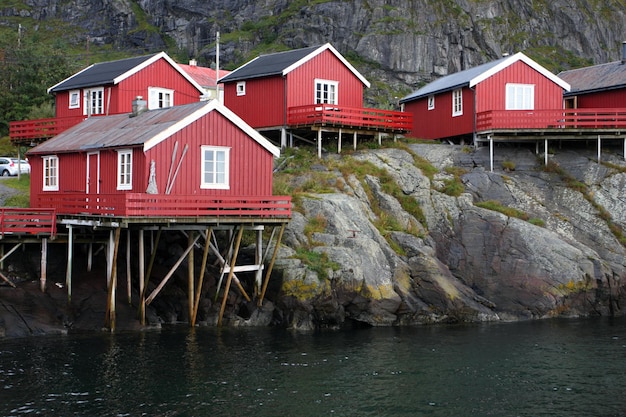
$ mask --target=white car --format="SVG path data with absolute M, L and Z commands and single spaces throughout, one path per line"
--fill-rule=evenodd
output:
M 7 157 L 0 157 L 0 176 L 18 176 L 18 164 L 19 166 L 21 174 L 30 174 L 30 167 L 29 163 L 25 160 L 18 160 L 17 158 Z

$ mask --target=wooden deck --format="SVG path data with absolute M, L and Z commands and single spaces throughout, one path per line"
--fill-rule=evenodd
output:
M 626 108 L 594 108 L 592 109 L 562 109 L 540 110 L 518 110 L 514 111 L 508 110 L 478 112 L 476 119 L 476 128 L 477 132 L 493 130 L 538 129 L 576 129 L 580 130 L 597 129 L 626 129 Z
M 25 235 L 30 237 L 37 236 L 54 237 L 57 231 L 56 212 L 54 209 L 7 208 L 0 208 L 0 239 L 10 236 Z
M 404 133 L 410 130 L 412 125 L 412 114 L 404 112 L 385 110 L 370 108 L 355 108 L 333 105 L 307 105 L 287 108 L 287 124 L 291 127 L 319 127 L 326 126 L 339 127 L 349 129 L 356 129 L 387 132 L 388 133 Z
M 50 138 L 61 133 L 85 120 L 85 116 L 78 117 L 50 118 L 21 121 L 14 121 L 9 123 L 9 136 L 11 141 L 17 144 L 30 144 L 32 141 L 36 143 Z

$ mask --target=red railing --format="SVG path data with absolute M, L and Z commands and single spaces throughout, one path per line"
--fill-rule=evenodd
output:
M 574 129 L 604 129 L 626 128 L 626 108 L 591 108 L 589 109 L 564 109 L 542 110 L 496 110 L 477 113 L 477 132 L 494 129 L 561 129 L 565 128 Z
M 56 233 L 56 214 L 54 209 L 8 208 L 0 208 L 0 239 L 8 234 L 48 235 L 53 237 Z
M 18 141 L 44 139 L 50 138 L 59 134 L 85 120 L 85 116 L 80 116 L 76 117 L 53 118 L 19 121 L 9 122 L 9 136 L 12 141 Z
M 85 214 L 90 215 L 129 217 L 240 217 L 284 218 L 291 218 L 291 196 L 247 197 L 226 197 L 183 195 L 157 195 L 138 193 L 86 195 L 85 193 L 55 193 L 39 195 L 31 204 L 40 207 L 53 207 L 58 215 L 68 214 L 73 215 Z
M 323 105 L 312 105 L 289 107 L 287 113 L 287 125 L 293 126 L 333 125 L 338 127 L 357 128 L 362 128 L 385 131 L 404 132 L 410 130 L 412 126 L 412 114 L 404 112 L 367 108 L 352 108 L 348 107 L 325 104 Z

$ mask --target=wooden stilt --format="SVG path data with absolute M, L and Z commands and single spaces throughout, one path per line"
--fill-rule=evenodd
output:
M 548 139 L 544 139 L 544 165 L 547 166 L 548 164 Z
M 212 244 L 210 248 L 216 256 L 217 262 L 221 264 L 221 270 L 220 277 L 218 281 L 216 294 L 214 299 L 217 301 L 223 278 L 226 268 L 230 269 L 234 269 L 234 265 L 228 265 L 226 259 L 232 256 L 234 240 L 235 236 L 231 230 L 229 244 L 227 252 L 225 259 L 217 248 L 217 247 Z M 241 283 L 237 276 L 234 273 L 233 279 L 244 297 L 248 302 L 251 301 L 249 296 L 241 284 Z
M 212 228 L 209 228 L 206 233 L 204 250 L 201 264 L 201 268 L 195 295 L 194 305 L 193 312 L 191 319 L 191 326 L 195 326 L 199 305 L 200 298 L 201 296 L 204 277 L 209 250 L 211 243 Z
M 4 274 L 0 273 L 0 278 L 1 278 L 7 283 L 14 288 L 16 288 L 16 285 L 5 276 Z
M 321 129 L 318 129 L 317 135 L 318 149 L 318 158 L 321 158 L 322 156 L 322 133 Z
M 93 243 L 89 243 L 88 246 L 87 268 L 87 272 L 91 272 L 92 268 L 93 256 Z
M 597 144 L 597 155 L 598 163 L 602 162 L 601 161 L 601 137 L 602 136 L 598 135 Z
M 162 230 L 160 226 L 157 232 L 155 240 L 151 239 L 151 255 L 148 266 L 145 276 L 145 285 L 141 297 L 142 300 L 144 300 L 144 304 L 145 306 L 146 292 L 147 294 L 148 283 L 150 279 L 151 273 L 154 263 L 159 242 Z
M 195 299 L 194 290 L 195 282 L 194 269 L 194 253 L 193 248 L 194 244 L 194 231 L 190 231 L 188 235 L 188 245 L 193 249 L 189 252 L 188 259 L 188 312 L 189 322 L 192 326 L 192 318 L 194 310 L 194 303 Z
M 1 259 L 0 257 L 0 262 L 5 262 L 3 261 L 7 258 L 20 247 L 22 246 L 22 243 L 17 243 L 14 247 L 10 249 L 8 253 L 2 255 Z
M 113 246 L 111 264 L 111 277 L 108 283 L 108 292 L 107 307 L 105 319 L 105 326 L 109 328 L 111 331 L 115 331 L 116 319 L 116 312 L 115 305 L 117 278 L 117 259 L 121 229 L 119 227 L 115 229 L 113 240 Z
M 489 148 L 490 156 L 490 172 L 493 172 L 494 164 L 494 159 L 493 161 L 494 153 L 494 145 L 493 138 L 489 137 L 489 142 L 490 150 Z
M 263 251 L 263 245 L 262 236 L 263 230 L 259 229 L 257 232 L 256 246 L 255 255 L 255 265 L 261 265 L 262 261 Z M 261 268 L 259 268 L 255 275 L 254 294 L 258 295 L 260 291 L 262 283 L 261 281 L 262 277 L 261 272 Z
M 225 288 L 224 293 L 217 324 L 219 326 L 221 326 L 224 312 L 232 279 L 234 272 L 234 268 L 231 267 L 228 276 Z M 235 247 L 230 264 L 234 266 L 236 262 L 243 232 L 243 226 L 240 226 L 239 232 L 237 238 Z
M 46 289 L 47 273 L 47 247 L 48 239 L 44 237 L 41 243 L 41 250 L 40 273 L 40 288 L 43 293 Z
M 114 236 L 115 234 L 112 229 L 109 234 L 109 241 L 107 247 L 107 286 L 110 282 L 113 274 L 113 266 L 115 246 L 114 242 L 115 238 Z
M 132 299 L 131 276 L 131 264 L 130 266 L 131 258 L 131 233 L 130 229 L 127 230 L 126 253 L 126 264 L 127 286 L 127 292 L 128 304 L 131 305 L 132 303 Z
M 139 232 L 138 243 L 138 258 L 138 269 L 139 291 L 140 296 L 139 305 L 139 314 L 141 326 L 146 324 L 145 315 L 145 295 L 144 290 L 145 268 L 144 238 L 144 230 L 140 228 Z
M 343 129 L 339 128 L 338 135 L 338 145 L 337 152 L 340 153 L 341 153 L 342 145 L 342 130 Z
M 149 305 L 156 296 L 164 286 L 169 280 L 173 274 L 190 252 L 193 248 L 200 236 L 199 235 L 194 238 L 192 243 L 185 251 L 163 279 L 159 285 L 155 289 L 146 299 L 146 305 Z
M 68 303 L 71 303 L 72 283 L 72 275 L 73 253 L 73 227 L 70 225 L 68 225 L 68 246 L 66 274 L 66 283 L 68 299 Z
M 279 248 L 286 225 L 286 223 L 282 223 L 280 231 L 274 249 L 272 258 L 269 266 L 266 272 L 266 276 L 263 285 L 262 289 L 261 294 L 258 300 L 258 306 L 261 306 L 266 292 L 271 273 L 278 253 Z
M 5 250 L 4 244 L 0 244 L 0 258 L 2 259 L 0 262 L 0 269 L 4 269 L 4 248 Z M 625 150 L 626 148 L 626 139 L 625 141 Z M 626 158 L 626 153 L 625 155 L 625 160 Z

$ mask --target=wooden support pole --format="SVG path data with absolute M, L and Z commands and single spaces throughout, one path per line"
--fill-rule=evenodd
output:
M 116 310 L 115 305 L 117 278 L 117 259 L 121 232 L 121 228 L 119 227 L 115 229 L 112 239 L 113 250 L 109 252 L 112 252 L 111 261 L 111 276 L 108 282 L 108 291 L 107 306 L 105 320 L 105 326 L 109 328 L 111 332 L 115 330 L 116 322 Z M 113 234 L 112 230 L 110 234 Z
M 262 239 L 263 229 L 258 229 L 257 232 L 256 246 L 255 255 L 255 265 L 261 266 L 263 254 L 263 243 Z M 255 275 L 254 294 L 259 295 L 262 283 L 262 272 L 260 266 Z
M 10 285 L 11 287 L 16 288 L 16 285 L 5 276 L 4 274 L 0 273 L 0 278 Z
M 88 246 L 87 268 L 87 272 L 91 272 L 92 268 L 93 258 L 93 243 L 89 243 Z
M 230 270 L 234 270 L 234 265 L 230 266 L 227 263 L 225 259 L 214 246 L 211 245 L 210 249 L 216 256 L 218 260 L 222 266 L 222 272 L 228 266 Z M 249 296 L 241 284 L 241 283 L 237 276 L 233 273 L 233 279 L 238 288 L 241 292 L 244 297 L 247 301 L 251 301 Z M 221 286 L 222 277 L 220 277 L 218 285 L 218 291 Z M 216 298 L 217 300 L 217 293 Z
M 72 225 L 68 225 L 68 251 L 67 256 L 66 279 L 66 283 L 68 299 L 68 303 L 71 303 L 71 298 L 72 274 L 73 252 L 73 229 Z
M 224 312 L 232 279 L 234 272 L 234 268 L 231 266 L 228 276 L 225 288 L 224 293 L 217 324 L 219 326 L 221 326 Z M 230 264 L 230 265 L 235 266 L 236 262 L 244 228 L 243 226 L 240 226 L 239 232 L 237 236 L 235 247 Z
M 40 290 L 44 293 L 46 289 L 47 273 L 47 247 L 48 239 L 44 237 L 41 243 L 41 250 L 40 273 Z
M 597 158 L 599 164 L 601 161 L 601 139 L 600 135 L 598 135 L 597 144 Z
M 194 305 L 193 312 L 191 319 L 191 327 L 195 326 L 199 305 L 200 298 L 201 296 L 204 277 L 209 250 L 211 243 L 212 228 L 209 228 L 206 233 L 204 250 L 201 264 L 201 268 L 195 295 Z
M 150 279 L 151 273 L 153 267 L 160 238 L 162 230 L 162 227 L 159 227 L 155 240 L 151 239 L 151 251 L 152 249 L 151 255 L 148 266 L 145 276 L 145 285 L 141 297 L 142 300 L 144 300 L 144 305 L 145 307 L 145 302 L 148 285 Z
M 280 231 L 274 249 L 272 258 L 269 265 L 263 285 L 262 289 L 261 294 L 258 300 L 258 306 L 261 306 L 266 292 L 272 270 L 278 253 L 279 248 L 286 225 L 286 223 L 282 223 Z
M 174 265 L 166 275 L 161 282 L 150 295 L 150 296 L 146 298 L 146 305 L 149 305 L 152 301 L 158 294 L 174 273 L 193 248 L 198 239 L 199 239 L 200 235 L 199 235 L 194 238 L 192 243 L 185 251 Z
M 378 145 L 381 146 L 382 144 L 382 132 L 378 132 L 377 137 L 378 135 Z
M 127 286 L 127 292 L 128 304 L 132 306 L 132 298 L 131 277 L 131 264 L 130 266 L 131 258 L 131 233 L 130 229 L 127 229 L 126 253 L 126 264 Z
M 357 132 L 355 132 L 357 131 L 353 132 L 353 148 L 356 152 L 357 146 Z
M 490 156 L 490 172 L 493 172 L 494 166 L 494 160 L 493 162 L 494 154 L 494 145 L 493 140 L 490 136 L 489 138 L 489 142 L 490 150 L 489 148 Z
M 193 252 L 194 241 L 193 240 L 195 231 L 191 230 L 188 235 L 188 246 L 191 246 L 192 250 L 189 252 L 188 259 L 188 312 L 189 322 L 192 326 L 192 318 L 194 311 L 194 303 L 195 299 L 194 290 L 195 283 L 194 268 L 194 250 Z
M 341 153 L 342 147 L 342 130 L 343 129 L 339 128 L 338 135 L 338 147 L 337 152 L 340 153 Z
M 144 230 L 140 228 L 139 232 L 138 243 L 138 269 L 139 291 L 140 296 L 139 305 L 139 314 L 141 325 L 146 325 L 145 314 L 145 292 L 144 288 L 145 284 L 145 269 L 144 236 Z
M 109 284 L 112 278 L 113 272 L 114 253 L 115 249 L 115 244 L 114 239 L 115 241 L 114 233 L 112 229 L 109 234 L 109 241 L 106 248 L 107 252 L 107 285 Z
M 20 247 L 21 247 L 22 243 L 18 243 L 7 253 L 2 255 L 1 259 L 0 257 L 0 262 L 5 262 L 3 261 L 7 258 Z
M 0 244 L 0 259 L 1 257 L 0 264 L 0 269 L 4 269 L 4 248 L 5 250 L 4 244 Z M 625 150 L 626 148 L 626 139 L 625 141 Z M 626 158 L 626 153 L 625 155 L 625 160 Z
M 317 135 L 318 149 L 318 158 L 321 158 L 322 156 L 322 133 L 321 129 L 318 129 Z
M 548 164 L 548 139 L 544 139 L 544 165 L 547 166 Z

